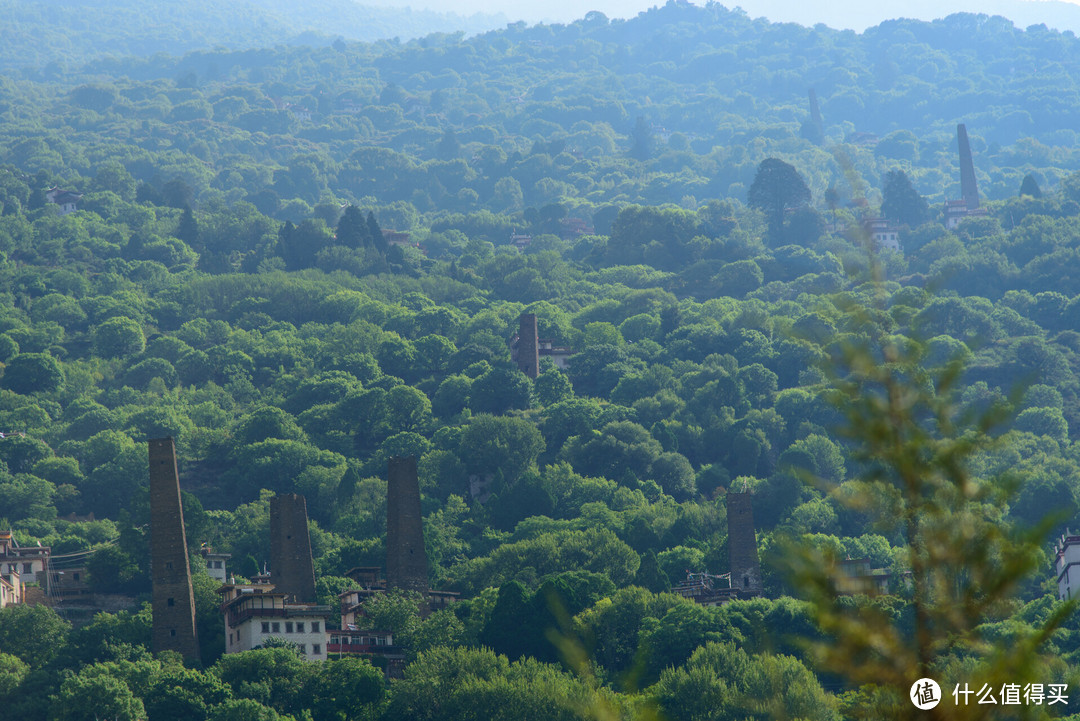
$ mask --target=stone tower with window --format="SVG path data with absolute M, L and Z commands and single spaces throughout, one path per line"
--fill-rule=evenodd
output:
M 270 499 L 270 576 L 276 592 L 285 594 L 290 603 L 313 603 L 316 598 L 314 573 L 305 497 L 297 494 L 281 494 Z
M 756 536 L 752 506 L 752 494 L 748 492 L 729 492 L 726 497 L 727 504 L 729 566 L 731 577 L 731 588 L 737 589 L 740 597 L 755 596 L 761 595 L 763 590 L 756 541 Z
M 173 438 L 149 440 L 150 513 L 152 596 L 152 635 L 153 651 L 175 650 L 188 659 L 199 659 L 199 650 L 195 617 L 195 609 Z
M 390 458 L 388 464 L 387 523 L 387 589 L 399 588 L 416 591 L 426 596 L 428 592 L 428 567 L 424 542 L 416 456 Z
M 520 370 L 530 378 L 535 380 L 539 374 L 539 348 L 538 323 L 536 314 L 527 313 L 520 316 L 517 352 L 517 364 Z

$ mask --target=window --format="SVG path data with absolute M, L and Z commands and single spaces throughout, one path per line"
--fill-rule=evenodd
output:
M 229 635 L 229 644 L 230 646 L 233 645 L 233 635 L 231 632 Z
M 278 622 L 272 622 L 272 632 L 276 633 L 280 633 L 280 623 Z
M 299 633 L 304 633 L 305 631 L 305 626 L 304 622 L 296 622 L 296 632 Z
M 315 633 L 319 632 L 319 625 L 320 625 L 318 621 L 312 621 L 311 624 L 311 633 Z
M 29 573 L 33 572 L 33 568 L 32 563 L 28 562 L 24 562 L 23 565 L 23 572 L 25 573 Z
M 262 633 L 269 633 L 270 631 L 270 623 L 268 622 L 262 622 L 261 625 L 261 629 Z
M 285 622 L 285 632 L 288 633 L 292 633 L 293 631 L 293 622 Z
M 168 607 L 172 607 L 176 604 L 174 598 L 168 598 L 167 601 L 167 605 Z
M 321 645 L 319 644 L 313 644 L 312 647 L 312 655 L 316 655 L 316 656 L 321 654 Z
M 166 565 L 166 570 L 172 570 L 173 566 L 172 562 L 166 562 L 165 567 Z
M 206 568 L 210 569 L 211 567 L 212 569 L 212 562 L 208 560 L 206 563 Z
M 175 637 L 176 635 L 176 629 L 170 629 L 170 636 Z
M 80 581 L 80 576 L 79 572 L 75 572 L 73 575 L 73 579 L 76 583 Z
M 214 568 L 218 569 L 222 569 L 223 567 L 223 562 L 219 560 L 218 561 L 214 561 Z
M 306 645 L 307 644 L 299 644 L 300 653 L 305 655 L 307 654 Z

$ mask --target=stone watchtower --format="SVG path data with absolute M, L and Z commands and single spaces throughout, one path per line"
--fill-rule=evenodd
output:
M 973 165 L 973 161 L 965 124 L 958 124 L 957 129 L 961 183 L 961 197 L 968 212 L 979 208 L 979 197 L 976 177 Z
M 271 581 L 277 593 L 286 593 L 288 602 L 309 603 L 316 601 L 315 582 L 305 497 L 297 494 L 282 494 L 270 498 L 270 547 Z
M 731 588 L 738 590 L 740 596 L 754 596 L 761 595 L 763 590 L 757 549 L 752 507 L 752 494 L 748 492 L 729 492 L 726 497 L 727 505 L 729 568 L 731 576 Z
M 149 440 L 150 513 L 152 596 L 152 651 L 175 650 L 188 659 L 199 659 L 199 650 L 195 618 L 195 610 L 173 438 Z
M 539 344 L 537 315 L 529 313 L 520 315 L 520 325 L 518 337 L 517 356 L 517 363 L 520 370 L 533 380 L 539 376 Z
M 428 591 L 428 568 L 422 528 L 422 520 L 416 456 L 390 458 L 388 464 L 387 523 L 387 570 L 386 577 L 388 589 L 399 588 L 416 591 L 426 595 Z

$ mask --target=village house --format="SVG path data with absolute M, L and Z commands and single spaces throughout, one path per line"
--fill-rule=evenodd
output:
M 269 639 L 275 638 L 294 643 L 307 660 L 326 660 L 327 624 L 331 607 L 311 604 L 286 603 L 286 594 L 276 592 L 273 584 L 249 583 L 243 584 L 229 583 L 217 590 L 222 596 L 221 608 L 225 619 L 226 655 L 263 647 Z
M 51 551 L 50 547 L 39 545 L 23 547 L 19 545 L 11 530 L 0 532 L 0 573 L 6 575 L 14 572 L 18 573 L 24 585 L 38 584 L 47 591 L 48 583 L 48 568 Z
M 1071 600 L 1074 589 L 1080 592 L 1080 535 L 1074 535 L 1066 529 L 1065 534 L 1061 536 L 1055 547 L 1055 567 L 1058 590 L 1059 600 Z
M 77 203 L 83 198 L 82 194 L 60 189 L 56 186 L 46 191 L 45 196 L 48 203 L 59 205 L 61 215 L 66 215 L 77 211 Z

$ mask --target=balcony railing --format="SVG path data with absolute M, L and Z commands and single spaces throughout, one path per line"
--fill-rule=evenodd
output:
M 285 618 L 285 608 L 244 608 L 238 611 L 229 612 L 230 626 L 235 626 L 244 621 L 250 618 L 257 617 L 270 617 Z
M 360 654 L 395 655 L 401 653 L 400 647 L 396 646 L 369 644 L 333 643 L 328 643 L 326 646 L 327 653 Z

